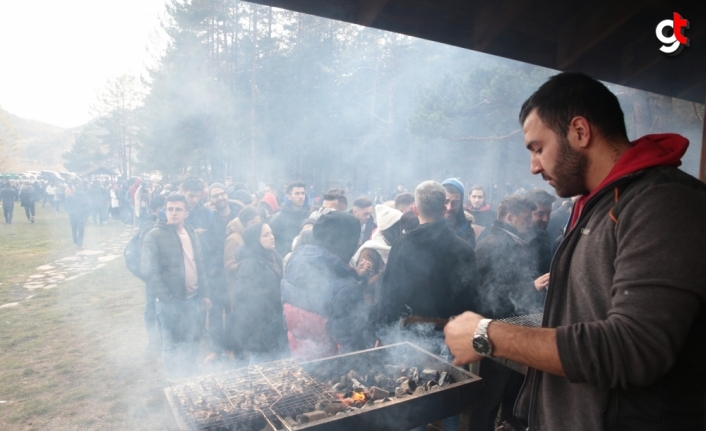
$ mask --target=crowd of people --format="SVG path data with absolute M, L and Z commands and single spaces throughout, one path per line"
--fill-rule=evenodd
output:
M 556 198 L 540 189 L 506 197 L 495 211 L 486 201 L 483 186 L 467 187 L 454 177 L 443 182 L 424 181 L 411 194 L 403 189 L 393 199 L 376 204 L 367 196 L 356 197 L 349 209 L 346 191 L 334 188 L 316 197 L 302 181 L 290 182 L 279 197 L 275 183 L 256 193 L 230 179 L 209 184 L 194 176 L 183 180 L 162 185 L 138 180 L 132 184 L 135 221 L 141 226 L 136 236 L 140 244 L 140 276 L 146 283 L 145 323 L 149 337 L 149 351 L 161 360 L 166 377 L 174 378 L 197 373 L 200 362 L 222 367 L 250 365 L 286 357 L 307 360 L 360 350 L 407 339 L 450 359 L 443 341 L 442 325 L 454 316 L 471 309 L 498 318 L 541 312 L 554 240 L 546 230 Z M 201 336 L 207 326 L 209 352 L 199 352 Z M 500 404 L 500 398 L 485 412 L 492 423 Z M 447 429 L 457 427 L 457 418 L 448 418 Z
M 310 360 L 408 340 L 458 365 L 479 361 L 483 390 L 470 415 L 476 429 L 564 429 L 654 429 L 697 430 L 705 426 L 706 374 L 700 365 L 706 359 L 705 270 L 699 256 L 706 245 L 706 186 L 677 169 L 689 142 L 676 134 L 650 135 L 629 143 L 619 102 L 604 85 L 582 74 L 563 73 L 550 79 L 524 104 L 520 116 L 533 174 L 539 174 L 555 188 L 556 196 L 541 189 L 522 189 L 492 206 L 482 185 L 465 184 L 457 178 L 419 183 L 410 194 L 401 184 L 389 200 L 364 195 L 349 199 L 350 192 L 333 188 L 320 195 L 299 180 L 282 187 L 272 183 L 257 191 L 230 178 L 208 183 L 197 177 L 166 183 L 137 179 L 111 184 L 98 183 L 40 187 L 5 185 L 0 192 L 7 223 L 13 219 L 5 204 L 21 199 L 29 221 L 33 222 L 35 201 L 48 201 L 70 213 L 76 242 L 80 247 L 86 218 L 99 225 L 110 217 L 140 227 L 125 253 L 138 258 L 130 270 L 145 282 L 144 318 L 152 357 L 160 360 L 168 380 L 193 375 L 207 366 L 235 367 L 286 358 Z M 543 313 L 542 329 L 506 324 L 498 319 Z M 505 358 L 529 366 L 527 378 L 491 358 Z M 459 428 L 459 417 L 444 418 L 445 431 Z M 208 352 L 199 352 L 203 334 L 208 333 Z

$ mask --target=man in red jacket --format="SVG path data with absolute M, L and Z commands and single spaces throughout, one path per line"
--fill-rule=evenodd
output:
M 553 260 L 541 328 L 527 328 L 490 320 L 470 312 L 464 313 L 445 327 L 446 340 L 458 364 L 476 361 L 484 356 L 507 358 L 530 367 L 514 413 L 528 422 L 532 431 L 555 430 L 703 430 L 706 424 L 706 288 L 706 267 L 702 258 L 706 245 L 706 185 L 678 169 L 689 142 L 676 134 L 649 135 L 632 142 L 628 140 L 622 111 L 616 97 L 601 83 L 581 73 L 563 73 L 550 78 L 523 105 L 520 116 L 533 174 L 541 174 L 561 197 L 581 195 L 573 209 L 569 226 Z

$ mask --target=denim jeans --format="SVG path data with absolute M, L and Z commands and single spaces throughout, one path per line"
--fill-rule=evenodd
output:
M 12 222 L 14 207 L 14 203 L 13 201 L 12 205 L 7 205 L 3 204 L 3 207 L 4 215 L 6 223 L 10 223 Z
M 200 339 L 205 323 L 205 312 L 202 307 L 200 294 L 188 299 L 166 303 L 156 300 L 156 310 L 161 326 L 163 340 L 162 344 L 163 366 L 166 377 L 172 379 L 193 375 L 197 370 L 197 359 Z
M 211 292 L 210 297 L 212 306 L 209 312 L 209 328 L 210 350 L 218 355 L 222 354 L 227 348 L 228 342 L 225 335 L 224 314 L 227 321 L 230 311 L 230 301 L 225 283 L 225 276 L 220 277 L 216 276 L 211 279 Z
M 86 221 L 86 217 L 83 215 L 74 215 L 70 214 L 69 217 L 72 230 L 72 234 L 73 242 L 78 246 L 82 246 L 84 236 Z

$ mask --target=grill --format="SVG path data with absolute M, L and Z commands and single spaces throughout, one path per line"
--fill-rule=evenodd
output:
M 409 343 L 401 343 L 299 364 L 290 359 L 179 381 L 164 389 L 180 430 L 261 430 L 267 426 L 274 430 L 309 430 L 324 431 L 408 429 L 463 412 L 479 397 L 481 388 L 479 378 Z M 341 402 L 329 384 L 352 371 L 363 375 L 371 370 L 397 368 L 434 369 L 451 377 L 453 382 L 418 395 L 409 395 L 402 398 L 392 398 L 388 401 L 365 406 L 307 423 L 296 423 L 297 416 L 317 410 L 322 403 Z
M 541 326 L 543 314 L 541 312 L 536 314 L 525 315 L 499 319 L 498 321 L 521 326 L 534 327 L 539 327 Z M 527 366 L 502 358 L 491 358 L 496 361 L 515 371 L 526 374 L 527 370 Z
M 525 315 L 512 317 L 502 319 L 498 319 L 498 321 L 516 325 L 532 327 L 539 327 L 541 326 L 543 314 L 541 312 L 536 314 Z

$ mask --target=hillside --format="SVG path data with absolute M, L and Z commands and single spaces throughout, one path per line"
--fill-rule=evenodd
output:
M 0 108 L 0 115 L 6 118 L 10 123 L 17 138 L 14 154 L 13 171 L 21 172 L 27 170 L 49 170 L 64 171 L 63 162 L 60 154 L 69 150 L 74 140 L 74 135 L 81 127 L 68 129 L 37 121 L 19 117 Z

